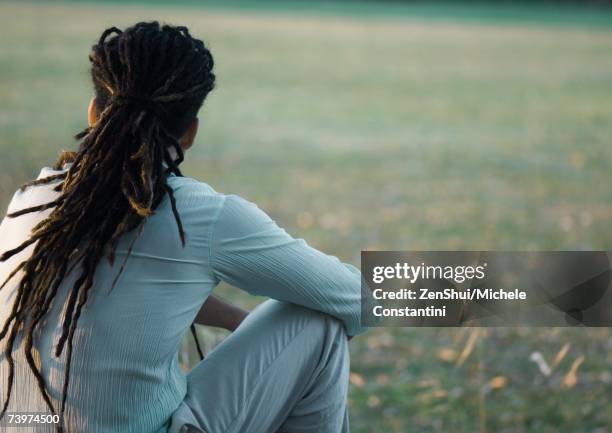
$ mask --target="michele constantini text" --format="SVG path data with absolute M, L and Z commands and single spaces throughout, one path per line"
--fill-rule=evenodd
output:
M 372 292 L 375 299 L 386 301 L 392 300 L 419 301 L 477 301 L 484 300 L 507 301 L 522 301 L 527 299 L 527 295 L 525 291 L 516 289 L 512 290 L 498 289 L 472 289 L 460 290 L 447 288 L 439 291 L 427 289 L 411 290 L 413 289 L 403 289 L 392 291 L 385 291 L 381 289 L 376 289 Z M 388 308 L 378 305 L 373 308 L 372 312 L 375 317 L 446 317 L 447 312 L 446 305 L 431 306 L 415 308 L 404 306 L 397 308 Z

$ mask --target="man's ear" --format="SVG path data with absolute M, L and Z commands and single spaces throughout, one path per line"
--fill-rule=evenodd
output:
M 194 118 L 181 138 L 180 141 L 181 148 L 185 151 L 189 149 L 193 145 L 195 138 L 197 134 L 199 123 L 198 117 Z
M 96 104 L 96 98 L 95 96 L 91 98 L 91 99 L 88 106 L 87 116 L 88 122 L 89 127 L 93 127 L 95 123 L 97 115 Z

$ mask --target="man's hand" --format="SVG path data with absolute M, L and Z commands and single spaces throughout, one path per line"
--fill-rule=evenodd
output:
M 214 295 L 210 295 L 205 302 L 195 318 L 194 323 L 207 326 L 222 328 L 233 332 L 250 312 L 234 305 Z

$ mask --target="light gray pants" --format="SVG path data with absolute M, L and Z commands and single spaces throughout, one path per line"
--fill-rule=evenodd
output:
M 347 393 L 348 389 L 349 357 L 347 338 L 343 325 L 330 316 L 290 304 L 271 300 L 263 303 L 253 310 L 236 331 L 229 336 L 189 373 L 187 396 L 174 415 L 168 433 L 179 433 L 186 423 L 211 433 L 348 433 Z

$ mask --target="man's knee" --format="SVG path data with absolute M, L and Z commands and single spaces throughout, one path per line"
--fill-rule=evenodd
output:
M 341 321 L 327 314 L 294 304 L 275 300 L 268 300 L 259 306 L 264 310 L 266 314 L 272 314 L 277 324 L 292 322 L 308 328 L 310 332 L 321 338 L 330 338 L 347 339 L 345 328 Z

